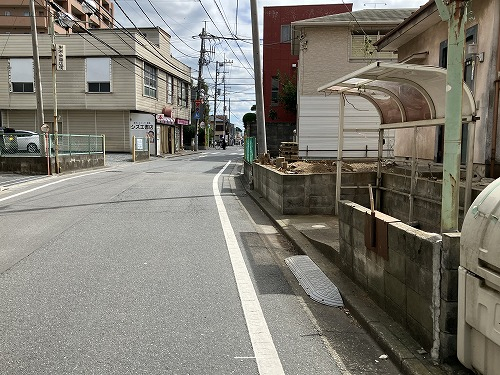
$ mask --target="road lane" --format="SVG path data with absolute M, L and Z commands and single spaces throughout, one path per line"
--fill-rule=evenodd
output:
M 242 162 L 237 160 L 223 170 L 225 164 L 236 157 L 228 152 L 207 153 L 171 159 L 157 159 L 144 163 L 122 165 L 94 174 L 64 181 L 22 194 L 17 193 L 38 187 L 41 182 L 2 193 L 0 197 L 13 196 L 0 202 L 1 232 L 10 245 L 1 247 L 0 262 L 7 252 L 17 259 L 0 272 L 0 348 L 3 374 L 247 374 L 272 373 L 264 362 L 259 363 L 260 354 L 252 340 L 231 261 L 225 227 L 229 225 L 234 233 L 229 247 L 238 247 L 254 291 L 266 325 L 275 348 L 277 358 L 286 374 L 350 374 L 348 367 L 359 361 L 335 350 L 341 345 L 330 345 L 303 295 L 298 294 L 298 287 L 284 267 L 282 257 L 295 252 L 240 187 L 238 177 Z M 365 374 L 396 374 L 393 369 L 386 366 Z M 219 209 L 222 203 L 229 224 L 221 224 Z M 342 321 L 344 313 L 339 311 L 334 320 Z

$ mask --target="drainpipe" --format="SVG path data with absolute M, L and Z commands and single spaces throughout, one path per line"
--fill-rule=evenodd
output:
M 464 56 L 465 26 L 467 19 L 466 5 L 462 1 L 436 0 L 435 2 L 442 20 L 448 22 L 448 61 L 446 85 L 445 123 L 442 201 L 441 216 L 441 233 L 458 231 L 459 196 L 460 178 L 460 163 L 462 112 Z
M 495 94 L 493 114 L 492 140 L 491 152 L 490 169 L 490 177 L 493 178 L 494 174 L 496 158 L 497 137 L 498 119 L 499 102 L 500 66 L 500 26 L 498 30 L 497 53 L 496 77 L 495 84 Z

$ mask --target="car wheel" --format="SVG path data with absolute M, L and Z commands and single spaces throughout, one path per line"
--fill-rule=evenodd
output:
M 30 153 L 35 153 L 39 152 L 37 145 L 33 143 L 29 143 L 27 147 L 27 151 Z

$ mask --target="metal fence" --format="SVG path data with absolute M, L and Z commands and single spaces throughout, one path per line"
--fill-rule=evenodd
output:
M 84 135 L 62 134 L 58 134 L 58 144 L 59 154 L 63 155 L 82 154 L 93 154 L 97 153 L 99 154 L 104 153 L 104 136 L 92 135 Z M 55 147 L 55 138 L 51 134 L 50 140 L 51 148 L 52 152 Z
M 254 137 L 247 137 L 245 138 L 244 147 L 244 158 L 247 162 L 251 163 L 255 160 L 257 156 L 256 145 L 256 138 Z
M 0 135 L 0 156 L 46 156 L 47 152 L 51 156 L 55 156 L 56 146 L 55 138 L 53 134 L 21 133 L 9 133 Z M 96 154 L 103 154 L 105 145 L 104 139 L 104 135 L 85 135 L 63 134 L 58 134 L 58 142 L 57 147 L 59 155 Z

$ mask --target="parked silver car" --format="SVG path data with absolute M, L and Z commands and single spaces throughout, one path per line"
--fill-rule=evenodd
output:
M 40 143 L 43 142 L 43 137 L 41 141 L 42 135 L 32 131 L 24 130 L 15 130 L 15 135 L 17 139 L 18 152 L 26 151 L 30 153 L 40 153 Z

